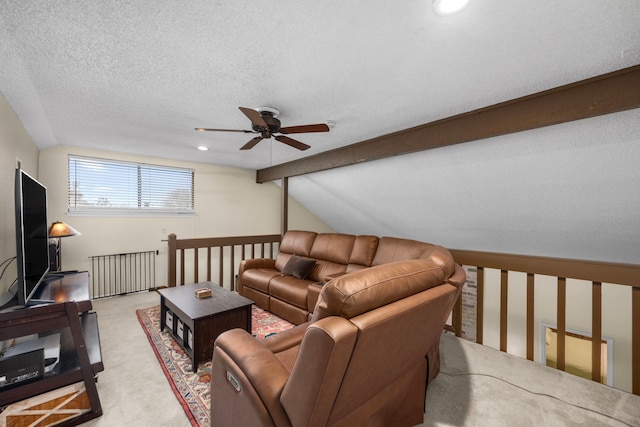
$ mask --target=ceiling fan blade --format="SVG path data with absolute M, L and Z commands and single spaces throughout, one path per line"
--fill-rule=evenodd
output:
M 291 138 L 290 138 L 286 136 L 280 135 L 275 137 L 275 139 L 292 147 L 301 150 L 306 150 L 310 148 L 310 146 Z
M 247 130 L 224 129 L 207 128 L 195 128 L 196 131 L 209 131 L 228 132 L 236 132 L 249 133 L 253 133 L 253 131 Z
M 260 128 L 267 128 L 268 130 L 268 126 L 262 117 L 259 112 L 253 109 L 244 107 L 239 107 L 240 110 L 247 116 L 254 126 L 256 126 Z
M 257 144 L 264 138 L 260 136 L 258 137 L 252 138 L 251 140 L 240 148 L 240 150 L 248 150 L 252 148 Z
M 324 124 L 315 124 L 309 125 L 293 126 L 281 128 L 279 132 L 285 134 L 301 133 L 324 132 L 328 132 L 330 129 L 328 125 L 323 123 Z

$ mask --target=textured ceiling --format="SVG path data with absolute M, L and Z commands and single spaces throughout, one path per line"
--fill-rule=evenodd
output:
M 0 90 L 40 149 L 60 144 L 257 169 L 267 167 L 620 69 L 640 64 L 640 0 L 474 0 L 458 15 L 443 17 L 433 14 L 430 0 L 384 1 L 259 1 L 0 0 Z M 291 178 L 289 193 L 338 232 L 410 237 L 455 248 L 637 263 L 640 258 L 640 109 Z M 253 135 L 195 132 L 194 127 L 249 129 L 249 123 L 237 107 L 278 107 L 283 126 L 336 121 L 330 133 L 295 135 L 313 147 L 303 153 L 277 142 L 263 141 L 250 151 L 238 151 Z M 203 153 L 195 148 L 201 144 L 211 149 Z
M 295 159 L 640 63 L 640 4 L 637 0 L 599 1 L 586 0 L 553 1 L 475 0 L 458 15 L 443 17 L 433 14 L 430 0 L 394 2 L 314 1 L 142 1 L 0 0 L 0 89 L 40 149 L 60 144 L 82 146 L 257 169 Z M 249 152 L 238 150 L 253 135 L 194 132 L 193 127 L 249 129 L 249 122 L 237 107 L 271 106 L 280 109 L 283 126 L 336 121 L 330 133 L 294 136 L 313 147 L 304 153 L 268 139 Z M 211 148 L 206 154 L 195 150 L 200 144 Z

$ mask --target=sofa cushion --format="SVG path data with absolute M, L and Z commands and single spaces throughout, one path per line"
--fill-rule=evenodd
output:
M 347 274 L 329 282 L 323 287 L 311 321 L 315 321 L 328 316 L 340 316 L 348 319 L 441 284 L 445 279 L 444 266 L 427 259 L 418 259 L 398 262 L 377 266 Z
M 317 234 L 310 252 L 310 257 L 320 260 L 324 260 L 344 265 L 348 264 L 355 240 L 355 236 L 346 234 L 327 233 Z
M 281 242 L 279 249 L 279 251 L 291 254 L 295 254 L 308 257 L 310 254 L 311 249 L 317 235 L 315 232 L 296 230 L 286 232 Z
M 316 263 L 315 259 L 303 258 L 296 255 L 292 255 L 288 262 L 285 265 L 282 271 L 283 274 L 288 275 L 294 276 L 299 279 L 307 279 L 312 269 Z
M 373 266 L 399 261 L 416 259 L 420 258 L 423 252 L 432 246 L 431 244 L 414 240 L 404 239 L 392 237 L 382 237 L 379 241 L 375 256 L 372 262 Z
M 312 270 L 308 278 L 314 282 L 323 282 L 327 280 L 331 277 L 338 276 L 344 274 L 346 271 L 347 265 L 323 260 L 317 260 L 315 265 Z
M 348 272 L 362 268 L 371 266 L 378 246 L 379 240 L 377 236 L 360 235 L 355 238 L 353 248 L 348 261 L 349 266 L 347 270 Z
M 254 268 L 243 271 L 242 277 L 243 287 L 247 287 L 260 290 L 261 291 L 268 294 L 269 292 L 269 283 L 273 277 L 278 276 L 282 273 L 274 269 L 262 268 Z
M 306 280 L 299 279 L 293 276 L 287 276 L 281 275 L 273 278 L 270 283 L 269 287 L 270 295 L 273 297 L 303 309 L 307 310 L 307 297 L 308 293 L 307 288 L 310 282 Z

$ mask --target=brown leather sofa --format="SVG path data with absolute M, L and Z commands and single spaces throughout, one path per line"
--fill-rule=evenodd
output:
M 386 263 L 370 268 L 357 270 L 329 281 L 321 289 L 316 308 L 309 322 L 260 341 L 241 329 L 230 330 L 220 335 L 214 345 L 212 369 L 212 426 L 408 426 L 422 423 L 427 382 L 439 372 L 438 345 L 443 328 L 464 283 L 465 273 L 446 250 L 437 250 L 437 255 L 413 260 Z
M 239 269 L 237 288 L 240 294 L 252 300 L 259 306 L 295 324 L 307 322 L 314 310 L 322 284 L 341 275 L 366 268 L 403 260 L 434 258 L 439 260 L 450 259 L 451 255 L 445 248 L 427 243 L 400 238 L 328 233 L 322 233 L 296 230 L 289 231 L 283 236 L 276 259 L 248 259 L 241 262 Z M 287 265 L 294 257 L 311 260 L 313 265 L 307 276 L 287 274 Z

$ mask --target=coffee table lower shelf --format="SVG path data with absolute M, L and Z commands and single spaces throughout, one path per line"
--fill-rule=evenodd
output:
M 221 333 L 234 328 L 241 328 L 251 333 L 251 313 L 253 301 L 221 287 L 211 282 L 203 282 L 194 284 L 163 289 L 159 290 L 161 297 L 161 330 L 167 329 L 178 343 L 189 356 L 192 362 L 192 369 L 195 373 L 200 362 L 210 360 L 212 356 L 214 341 Z M 208 288 L 212 290 L 212 297 L 200 299 L 195 296 L 195 289 Z

